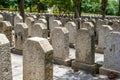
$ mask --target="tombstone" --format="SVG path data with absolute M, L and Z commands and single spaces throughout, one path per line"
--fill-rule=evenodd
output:
M 23 80 L 53 80 L 53 61 L 52 63 L 53 59 L 53 49 L 51 45 L 50 44 L 47 39 L 42 38 L 38 37 L 31 37 L 33 38 L 28 38 L 27 41 L 25 41 L 23 53 L 24 53 L 23 56 Z
M 10 49 L 10 45 L 9 41 L 5 35 L 4 34 L 0 34 L 0 80 L 12 80 L 12 73 L 11 62 Z
M 1 33 L 5 34 L 10 42 L 10 45 L 12 45 L 12 26 L 10 22 L 6 21 L 1 21 L 0 24 L 0 33 Z
M 27 23 L 28 29 L 28 36 L 31 36 L 31 27 L 32 27 L 34 23 L 34 19 L 31 17 L 27 17 L 25 20 L 26 25 Z
M 65 27 L 68 29 L 69 33 L 69 45 L 72 46 L 75 44 L 75 36 L 77 31 L 77 27 L 75 23 L 73 22 L 69 22 L 65 24 Z
M 72 63 L 72 68 L 76 68 L 87 71 L 91 73 L 95 73 L 95 61 L 94 63 L 95 59 L 94 61 L 95 56 L 95 52 L 94 39 L 93 35 L 94 37 L 94 35 L 89 32 L 91 31 L 87 30 L 89 29 L 83 28 L 77 31 L 76 40 L 76 47 L 75 45 L 76 51 L 76 58 Z
M 41 18 L 42 19 L 40 19 L 35 23 L 41 23 L 45 24 L 46 28 L 47 26 L 47 21 L 46 20 Z
M 120 22 L 115 22 L 110 26 L 112 27 L 114 31 L 119 31 L 120 33 Z
M 53 32 L 52 30 L 50 37 L 51 35 L 51 41 L 54 51 L 53 58 L 54 56 L 54 63 L 58 64 L 67 65 L 68 65 L 69 61 L 70 61 L 69 56 L 69 34 L 68 30 L 64 27 L 57 27 L 53 29 Z
M 53 16 L 51 17 L 49 17 L 49 25 L 50 31 L 52 28 L 53 24 L 53 20 L 57 19 Z
M 34 37 L 40 37 L 47 38 L 48 37 L 47 26 L 46 28 L 45 24 L 41 23 L 36 23 L 32 26 L 31 31 L 31 36 Z
M 92 22 L 85 22 L 84 22 L 82 27 L 81 25 L 81 28 L 85 28 L 89 30 L 91 34 L 95 35 L 94 34 L 94 26 Z
M 96 52 L 103 53 L 104 49 L 104 40 L 105 38 L 109 33 L 110 32 L 114 30 L 108 25 L 102 25 L 100 29 L 99 28 L 98 41 L 98 47 L 96 48 Z
M 15 25 L 17 26 L 14 27 L 15 31 L 15 49 L 19 50 L 23 50 L 23 44 L 26 39 L 27 37 L 28 39 L 28 28 L 27 24 L 23 23 L 19 23 Z
M 62 27 L 62 25 L 61 21 L 57 20 L 53 20 L 52 24 L 52 28 L 50 29 L 51 31 L 56 27 Z
M 100 69 L 100 74 L 106 74 L 107 75 L 111 73 L 111 72 L 117 74 L 118 77 L 120 77 L 120 57 L 119 59 L 120 55 L 120 32 L 113 32 L 109 33 L 109 34 L 105 39 L 105 43 L 104 58 L 104 63 L 102 67 Z
M 4 16 L 0 15 L 0 21 L 3 21 L 3 17 Z
M 15 27 L 17 23 L 23 23 L 23 19 L 18 13 L 14 18 L 14 25 Z

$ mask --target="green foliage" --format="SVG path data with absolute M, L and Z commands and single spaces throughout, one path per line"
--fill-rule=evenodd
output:
M 74 7 L 75 3 L 74 5 L 74 0 L 24 0 L 25 2 L 25 10 L 28 11 L 29 11 L 30 7 L 31 7 L 33 12 L 33 10 L 36 11 L 37 11 L 37 3 L 40 2 L 44 5 L 44 9 L 47 10 L 47 9 L 53 7 L 51 6 L 55 5 L 55 9 L 54 7 L 53 12 L 57 13 L 60 12 L 70 12 L 68 13 L 74 12 Z M 103 0 L 82 0 L 82 12 L 86 13 L 90 13 L 101 14 L 101 1 Z M 118 13 L 118 7 L 119 3 L 115 0 L 109 0 L 108 3 L 106 10 L 106 14 L 109 15 L 117 15 Z M 13 10 L 14 9 L 18 10 L 16 9 L 18 9 L 18 4 L 17 0 L 0 0 L 0 8 L 9 8 Z

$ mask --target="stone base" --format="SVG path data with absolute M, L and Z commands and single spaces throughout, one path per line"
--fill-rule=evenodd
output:
M 96 64 L 91 65 L 89 64 L 82 63 L 78 61 L 72 61 L 72 68 L 74 69 L 75 68 L 79 68 L 77 69 L 83 70 L 89 73 L 94 74 L 96 73 L 96 68 L 97 70 L 96 65 Z
M 99 73 L 103 75 L 107 75 L 112 72 L 113 74 L 114 72 L 117 76 L 118 77 L 120 78 L 120 72 L 113 70 L 102 67 L 99 69 Z
M 102 48 L 96 48 L 95 51 L 96 53 L 100 53 L 104 54 L 104 49 Z
M 22 55 L 23 53 L 23 51 L 21 50 L 17 50 L 19 49 L 12 48 L 11 51 L 11 53 Z
M 56 64 L 68 66 L 70 67 L 72 62 L 72 59 L 62 60 L 64 59 L 54 58 L 54 63 Z

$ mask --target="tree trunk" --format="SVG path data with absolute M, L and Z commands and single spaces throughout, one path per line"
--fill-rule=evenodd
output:
M 119 10 L 118 13 L 119 11 L 118 15 L 120 16 L 120 0 L 119 1 Z
M 108 1 L 109 0 L 102 0 L 102 4 L 101 2 L 102 6 L 102 17 L 104 20 L 106 13 L 106 9 Z
M 75 12 L 74 16 L 75 18 L 79 18 L 81 15 L 81 10 L 82 0 L 74 0 L 74 5 L 75 3 L 74 9 L 75 7 Z
M 25 22 L 25 18 L 24 7 L 24 0 L 18 0 L 19 7 L 20 15 L 22 16 L 23 20 L 23 22 Z

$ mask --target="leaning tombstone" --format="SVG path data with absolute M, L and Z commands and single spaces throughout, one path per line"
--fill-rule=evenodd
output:
M 116 76 L 120 77 L 120 32 L 110 32 L 106 38 L 105 39 L 105 43 L 104 58 L 104 63 L 102 67 L 100 69 L 100 74 L 108 75 L 112 73 L 117 75 Z
M 53 80 L 53 61 L 52 63 L 53 59 L 53 49 L 48 40 L 43 38 L 37 37 L 31 37 L 33 38 L 29 38 L 25 41 L 23 53 L 24 53 L 23 56 L 23 80 Z
M 76 47 L 75 45 L 76 51 L 76 58 L 72 63 L 72 68 L 76 69 L 74 68 L 76 68 L 87 71 L 91 73 L 95 73 L 95 65 L 96 67 L 95 63 L 95 59 L 94 61 L 95 57 L 95 52 L 94 39 L 93 34 L 91 34 L 89 30 L 85 28 L 83 28 L 77 31 L 76 40 Z
M 64 27 L 57 27 L 53 29 L 53 32 L 52 30 L 50 37 L 51 35 L 51 41 L 54 51 L 54 56 L 53 54 L 54 59 L 54 63 L 58 64 L 67 65 L 68 65 L 70 61 L 69 54 L 69 34 L 68 30 Z
M 32 27 L 34 23 L 34 19 L 31 17 L 27 17 L 25 20 L 26 25 L 27 23 L 28 29 L 28 36 L 31 36 L 31 27 Z
M 48 37 L 47 26 L 46 28 L 45 24 L 41 23 L 36 23 L 32 26 L 31 31 L 31 36 L 34 37 L 40 37 L 47 38 Z
M 10 45 L 9 41 L 5 35 L 4 34 L 0 34 L 0 80 L 12 80 L 12 73 L 11 60 L 10 49 Z
M 110 32 L 114 30 L 110 27 L 112 26 L 106 25 L 102 25 L 98 32 L 98 47 L 96 48 L 96 52 L 100 53 L 104 53 L 104 40 L 105 38 L 109 33 Z
M 69 32 L 69 45 L 70 47 L 74 47 L 75 43 L 75 36 L 77 31 L 77 27 L 75 23 L 73 22 L 67 22 L 65 25 L 66 29 L 67 28 Z
M 23 45 L 24 41 L 28 38 L 28 26 L 24 23 L 20 23 L 16 24 L 16 26 L 14 27 L 15 31 L 15 47 L 16 51 L 20 51 L 20 53 L 23 49 Z

